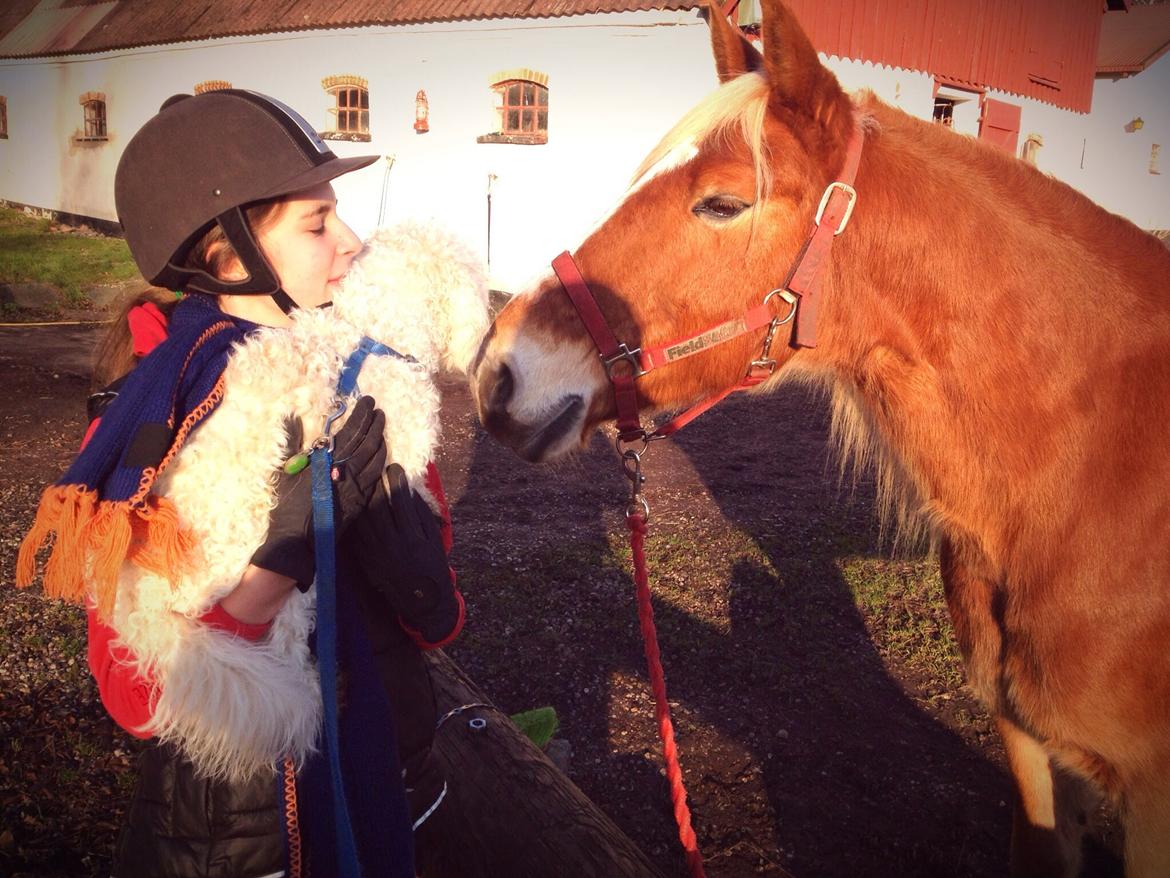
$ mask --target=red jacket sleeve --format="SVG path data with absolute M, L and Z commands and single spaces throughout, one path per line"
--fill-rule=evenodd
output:
M 113 645 L 117 637 L 115 630 L 100 621 L 95 608 L 90 605 L 87 609 L 88 629 L 88 660 L 91 672 L 97 684 L 102 703 L 113 720 L 127 732 L 138 738 L 150 738 L 151 734 L 138 730 L 151 718 L 158 695 L 158 686 L 152 678 L 139 676 L 134 667 L 132 654 L 126 647 Z
M 456 607 L 455 618 L 449 632 L 434 642 L 429 641 L 417 630 L 400 618 L 399 623 L 419 648 L 425 651 L 443 647 L 455 640 L 463 628 L 466 612 L 465 601 L 457 586 L 457 577 L 454 568 L 448 567 L 454 600 Z M 439 503 L 440 531 L 444 549 L 449 555 L 453 545 L 453 530 L 449 506 L 437 467 L 433 462 L 428 462 L 424 481 L 426 486 Z
M 439 505 L 440 523 L 440 531 L 445 551 L 449 554 L 453 546 L 453 534 L 452 521 L 449 506 L 437 467 L 433 462 L 428 462 L 424 482 L 427 488 L 436 499 Z
M 87 657 L 91 672 L 97 684 L 102 703 L 113 720 L 129 734 L 139 738 L 150 738 L 150 733 L 139 730 L 150 720 L 161 690 L 158 683 L 152 677 L 140 675 L 135 669 L 134 655 L 127 647 L 113 643 L 117 638 L 117 632 L 99 619 L 95 608 L 91 606 L 87 608 L 88 638 Z M 199 619 L 202 623 L 250 641 L 257 641 L 267 633 L 272 623 L 252 624 L 240 622 L 216 604 Z

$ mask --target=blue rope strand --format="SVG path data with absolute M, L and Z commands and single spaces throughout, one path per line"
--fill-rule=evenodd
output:
M 337 391 L 337 396 L 343 399 L 353 395 L 360 395 L 357 383 L 358 375 L 367 357 L 372 354 L 378 356 L 390 356 L 408 363 L 415 363 L 419 362 L 412 356 L 401 353 L 386 345 L 372 339 L 367 336 L 363 336 L 358 346 L 348 357 L 339 377 Z
M 338 707 L 338 629 L 336 583 L 335 534 L 333 513 L 332 458 L 328 447 L 314 449 L 311 455 L 313 516 L 317 597 L 317 654 L 323 702 L 325 742 L 331 778 L 339 878 L 361 878 L 361 869 L 346 796 L 340 762 L 340 737 Z M 357 378 L 368 355 L 391 356 L 412 364 L 418 361 L 364 335 L 358 346 L 347 359 L 338 380 L 337 397 L 342 400 L 358 393 Z
M 318 448 L 311 453 L 313 516 L 317 597 L 317 655 L 323 701 L 325 742 L 332 782 L 332 793 L 339 872 L 340 878 L 360 878 L 361 872 L 353 830 L 348 811 L 340 762 L 340 741 L 338 709 L 338 624 L 337 615 L 333 495 L 331 454 L 327 448 Z

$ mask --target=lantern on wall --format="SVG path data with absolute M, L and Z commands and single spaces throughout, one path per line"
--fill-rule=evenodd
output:
M 414 130 L 418 133 L 425 133 L 429 131 L 429 106 L 427 96 L 425 90 L 421 89 L 416 93 L 415 106 L 415 115 Z

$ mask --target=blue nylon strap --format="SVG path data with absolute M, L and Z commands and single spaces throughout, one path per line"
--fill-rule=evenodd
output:
M 349 815 L 340 762 L 340 735 L 338 709 L 338 629 L 336 585 L 335 532 L 333 512 L 332 459 L 328 447 L 315 447 L 310 456 L 311 464 L 316 586 L 317 590 L 317 656 L 323 702 L 325 742 L 331 780 L 338 863 L 338 878 L 361 878 L 361 869 L 352 825 Z M 343 400 L 359 393 L 357 378 L 368 356 L 391 356 L 409 363 L 418 363 L 415 358 L 401 353 L 364 335 L 357 348 L 349 355 L 338 379 L 336 398 Z
M 343 399 L 359 393 L 357 381 L 362 366 L 369 355 L 384 356 L 388 355 L 409 363 L 418 363 L 414 357 L 401 353 L 388 346 L 374 340 L 367 336 L 363 336 L 357 348 L 349 355 L 339 377 L 337 391 L 337 396 Z
M 317 448 L 311 453 L 313 517 L 317 598 L 317 656 L 323 701 L 325 742 L 331 778 L 339 878 L 360 878 L 361 872 L 353 830 L 350 820 L 341 771 L 338 708 L 338 632 L 331 455 L 326 448 Z

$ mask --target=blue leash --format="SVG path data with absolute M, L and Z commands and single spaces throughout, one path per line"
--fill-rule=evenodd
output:
M 339 872 L 340 878 L 360 878 L 361 869 L 345 794 L 340 762 L 338 699 L 337 618 L 335 552 L 319 549 L 315 552 L 317 596 L 317 657 L 323 700 L 325 741 L 330 770 Z M 314 540 L 316 547 L 332 547 L 334 540 L 332 469 L 332 456 L 329 446 L 315 449 L 311 457 Z
M 348 357 L 339 377 L 336 396 L 343 400 L 353 395 L 360 395 L 357 383 L 358 375 L 367 357 L 372 354 L 378 356 L 390 356 L 413 365 L 419 362 L 412 356 L 400 353 L 392 348 L 363 335 L 358 346 Z
M 413 364 L 416 360 L 364 335 L 357 348 L 348 357 L 339 377 L 336 397 L 339 404 L 326 421 L 323 438 L 316 443 L 310 456 L 311 464 L 315 566 L 315 580 L 317 588 L 317 655 L 323 702 L 325 742 L 331 778 L 334 818 L 337 846 L 339 878 L 361 878 L 361 868 L 345 793 L 340 761 L 340 739 L 338 708 L 338 633 L 334 513 L 332 475 L 332 423 L 345 412 L 348 398 L 358 394 L 357 377 L 368 355 L 391 356 Z

